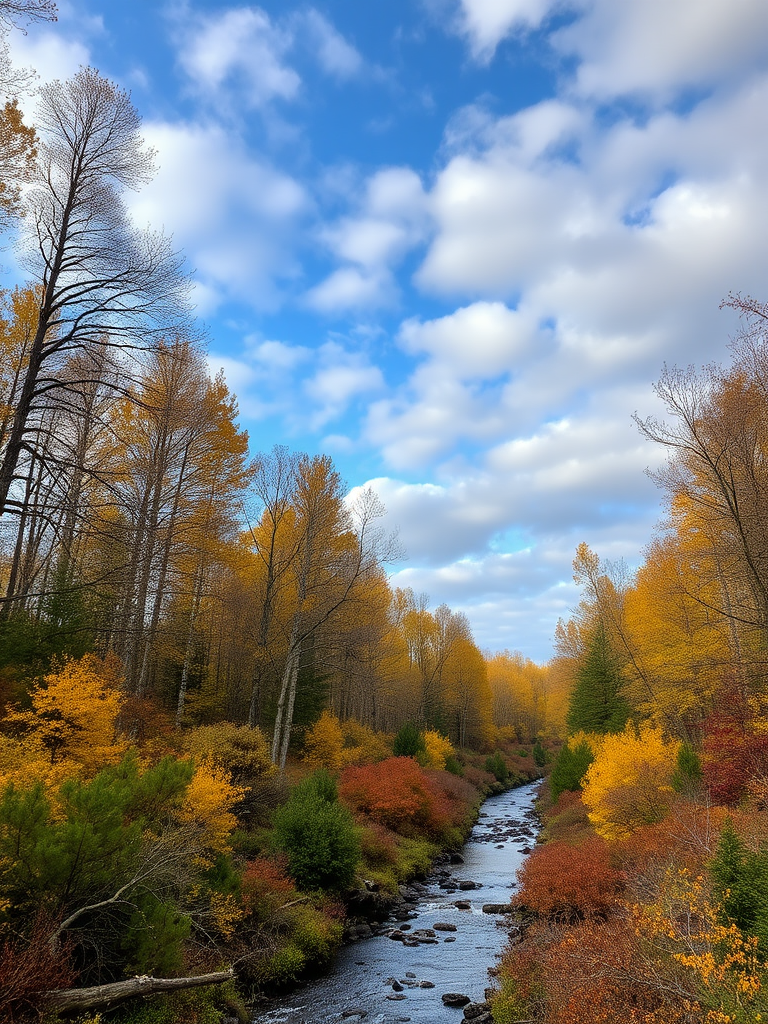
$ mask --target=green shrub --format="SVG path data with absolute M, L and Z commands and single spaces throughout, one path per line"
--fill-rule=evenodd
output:
M 338 798 L 338 787 L 335 779 L 326 769 L 320 769 L 307 778 L 301 781 L 294 790 L 295 795 L 310 796 L 316 796 L 329 803 L 335 803 Z
M 414 723 L 406 723 L 398 732 L 393 743 L 393 753 L 395 757 L 415 757 L 424 752 L 426 748 L 423 734 Z
M 575 791 L 580 789 L 582 780 L 594 758 L 592 751 L 588 743 L 582 742 L 572 749 L 567 743 L 563 745 L 554 764 L 550 779 L 551 792 L 553 801 L 556 801 L 559 795 L 566 790 Z
M 533 748 L 533 755 L 534 763 L 539 767 L 543 767 L 547 762 L 547 754 L 544 748 L 538 740 L 537 740 Z
M 677 793 L 688 793 L 696 788 L 703 779 L 703 773 L 700 758 L 691 745 L 687 743 L 682 743 L 678 751 L 676 768 L 671 780 L 672 785 Z
M 509 770 L 501 752 L 497 750 L 485 760 L 485 770 L 495 777 L 498 782 L 502 784 L 506 783 L 509 777 Z
M 288 802 L 278 809 L 274 816 L 273 837 L 275 845 L 287 855 L 289 873 L 302 889 L 319 889 L 342 890 L 351 885 L 361 854 L 359 833 L 349 810 L 337 802 L 331 802 L 308 788 L 297 787 Z
M 463 767 L 456 757 L 454 755 L 450 755 L 446 758 L 445 767 L 445 771 L 459 777 L 463 777 L 464 773 Z
M 289 942 L 261 964 L 258 972 L 259 980 L 262 984 L 269 986 L 280 987 L 296 981 L 303 971 L 306 964 L 305 954 L 293 942 Z

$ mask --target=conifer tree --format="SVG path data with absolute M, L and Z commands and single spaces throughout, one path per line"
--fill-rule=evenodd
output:
M 603 623 L 599 621 L 587 650 L 585 660 L 577 672 L 576 683 L 571 695 L 567 719 L 567 724 L 570 732 L 584 731 L 602 733 L 621 732 L 630 716 L 630 709 L 622 694 L 623 682 Z

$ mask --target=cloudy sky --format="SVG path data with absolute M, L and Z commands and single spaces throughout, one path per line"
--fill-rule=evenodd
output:
M 13 43 L 16 60 L 36 67 L 43 78 L 65 77 L 87 62 L 130 89 L 160 164 L 155 181 L 131 201 L 136 219 L 172 233 L 195 271 L 197 309 L 208 326 L 211 368 L 224 368 L 255 452 L 282 441 L 299 450 L 330 453 L 351 488 L 373 483 L 408 556 L 394 568 L 394 581 L 468 612 L 479 644 L 489 649 L 516 648 L 539 661 L 550 657 L 554 622 L 576 602 L 570 560 L 583 539 L 604 557 L 637 563 L 660 515 L 659 495 L 643 471 L 661 457 L 641 440 L 630 416 L 655 412 L 652 384 L 664 364 L 722 361 L 737 323 L 718 304 L 732 290 L 768 299 L 768 131 L 768 2 L 755 0 L 329 0 L 315 4 L 273 0 L 253 5 L 204 0 L 66 0 L 57 25 L 33 27 Z

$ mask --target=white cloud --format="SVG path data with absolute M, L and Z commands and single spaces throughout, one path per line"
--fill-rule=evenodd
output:
M 135 222 L 165 228 L 184 249 L 203 289 L 197 300 L 204 313 L 229 296 L 259 306 L 273 306 L 279 299 L 280 280 L 290 280 L 297 272 L 292 249 L 297 223 L 308 207 L 305 191 L 298 182 L 251 155 L 236 134 L 218 126 L 204 126 L 196 124 L 151 122 L 144 127 L 147 141 L 156 148 L 159 171 L 154 181 L 130 201 Z
M 239 7 L 214 15 L 193 14 L 187 9 L 179 20 L 177 29 L 179 36 L 178 61 L 198 92 L 214 96 L 225 86 L 234 85 L 251 106 L 260 107 L 275 99 L 289 100 L 295 97 L 302 81 L 294 69 L 288 66 L 284 59 L 292 44 L 292 37 L 275 25 L 264 11 L 255 7 Z
M 382 390 L 384 386 L 383 376 L 379 368 L 369 363 L 364 354 L 350 351 L 335 342 L 327 342 L 318 351 L 319 365 L 313 376 L 304 382 L 303 391 L 316 405 L 312 418 L 312 424 L 315 429 L 344 413 L 352 401 L 360 396 Z
M 684 88 L 710 85 L 723 80 L 742 77 L 752 66 L 765 68 L 768 61 L 765 40 L 768 33 L 768 6 L 761 0 L 740 0 L 736 4 L 720 0 L 647 0 L 619 3 L 614 0 L 580 0 L 583 15 L 554 36 L 554 44 L 564 52 L 579 59 L 575 85 L 581 93 L 602 98 L 637 92 L 670 96 Z
M 363 68 L 363 60 L 357 49 L 348 42 L 326 18 L 313 7 L 296 15 L 294 21 L 307 32 L 309 45 L 312 49 L 322 69 L 328 74 L 342 80 L 353 78 L 360 74 Z
M 404 321 L 400 331 L 400 343 L 405 350 L 414 354 L 427 353 L 435 360 L 450 365 L 461 378 L 488 378 L 513 370 L 517 359 L 528 346 L 537 326 L 526 315 L 509 309 L 501 302 L 477 302 L 439 319 L 423 322 L 415 318 Z
M 409 168 L 394 167 L 380 170 L 369 178 L 353 201 L 354 213 L 322 228 L 319 234 L 320 241 L 335 257 L 345 263 L 307 293 L 307 303 L 325 314 L 366 307 L 373 308 L 390 305 L 398 294 L 392 271 L 407 252 L 424 240 L 428 230 L 428 218 L 425 193 L 419 176 Z
M 474 58 L 483 63 L 487 62 L 492 58 L 499 43 L 510 34 L 516 31 L 538 27 L 555 4 L 555 0 L 460 0 L 459 30 L 468 37 L 471 51 Z

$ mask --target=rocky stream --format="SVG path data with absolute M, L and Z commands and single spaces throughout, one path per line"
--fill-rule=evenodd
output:
M 533 845 L 538 825 L 534 805 L 539 783 L 533 783 L 485 800 L 478 821 L 461 853 L 436 864 L 428 879 L 401 887 L 400 896 L 383 922 L 353 926 L 331 973 L 262 1008 L 253 1019 L 258 1024 L 335 1024 L 341 1022 L 376 1024 L 464 1024 L 490 1024 L 491 1018 L 486 998 L 489 968 L 493 967 L 514 924 L 505 915 L 516 885 L 515 874 Z

